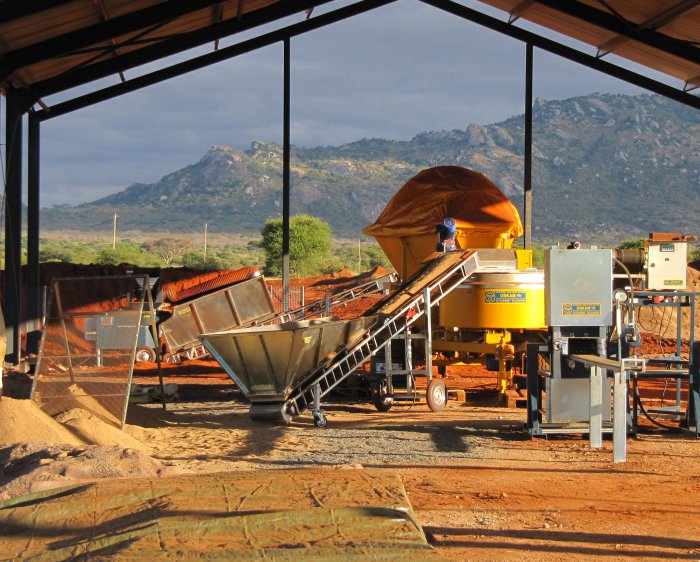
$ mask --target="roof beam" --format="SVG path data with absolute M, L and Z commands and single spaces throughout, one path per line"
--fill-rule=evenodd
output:
M 83 95 L 36 112 L 37 118 L 41 121 L 48 120 L 94 104 L 99 103 L 190 72 L 282 41 L 287 38 L 293 37 L 392 3 L 397 0 L 364 0 L 292 25 L 192 59 L 145 75 L 130 79 L 123 83 L 113 85 L 98 91 Z
M 685 92 L 689 92 L 698 88 L 700 88 L 700 75 L 698 75 L 688 79 L 685 84 L 684 89 Z
M 0 24 L 9 22 L 15 20 L 47 10 L 57 6 L 71 2 L 73 0 L 35 0 L 20 2 L 16 0 L 3 0 L 0 4 Z
M 700 48 L 683 41 L 671 37 L 650 29 L 637 29 L 635 24 L 621 20 L 616 16 L 585 4 L 577 0 L 570 0 L 566 2 L 559 0 L 536 0 L 539 4 L 580 20 L 589 23 L 616 34 L 652 47 L 664 52 L 694 63 L 700 62 Z
M 23 67 L 51 58 L 69 53 L 132 32 L 197 11 L 220 2 L 222 0 L 171 0 L 100 23 L 6 53 L 0 56 L 0 83 L 5 81 L 10 74 Z M 33 2 L 26 2 L 31 6 Z
M 104 3 L 104 0 L 93 0 L 93 4 L 100 17 L 104 22 L 109 21 L 110 17 L 107 9 Z M 115 39 L 111 39 L 111 43 L 113 46 L 112 52 L 113 56 L 117 56 L 119 54 L 119 50 Z M 120 71 L 119 75 L 122 82 L 126 80 L 124 73 Z
M 212 6 L 212 23 L 216 24 L 220 23 L 223 19 L 224 8 L 223 7 L 223 3 L 218 3 L 220 4 Z M 214 44 L 214 49 L 218 51 L 219 45 L 219 38 L 216 38 Z
M 509 18 L 508 23 L 511 24 L 520 18 L 527 9 L 531 7 L 535 2 L 535 0 L 522 0 L 519 4 L 514 7 L 509 14 Z
M 216 39 L 228 36 L 266 24 L 271 23 L 281 18 L 303 12 L 309 7 L 326 3 L 332 0 L 286 0 L 245 15 L 239 20 L 228 20 L 216 25 L 166 39 L 155 45 L 92 64 L 34 84 L 27 94 L 30 99 L 44 97 L 132 68 L 212 42 Z M 213 0 L 205 0 L 209 3 Z
M 638 30 L 647 29 L 656 30 L 672 22 L 679 17 L 700 6 L 700 0 L 684 0 L 662 12 L 635 26 Z M 605 42 L 598 47 L 597 57 L 602 57 L 614 51 L 620 46 L 630 40 L 628 37 L 619 35 Z
M 467 20 L 478 24 L 523 42 L 532 44 L 536 47 L 564 58 L 659 94 L 700 110 L 700 98 L 676 88 L 623 68 L 536 34 L 512 25 L 457 3 L 451 0 L 420 0 L 425 3 Z

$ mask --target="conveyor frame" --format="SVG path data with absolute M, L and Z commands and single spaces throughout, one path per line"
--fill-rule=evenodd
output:
M 317 426 L 325 426 L 325 418 L 320 408 L 320 400 L 397 335 L 402 333 L 419 319 L 433 306 L 479 269 L 479 259 L 476 251 L 466 251 L 455 256 L 456 252 L 446 253 L 438 257 L 408 280 L 400 290 L 380 305 L 379 309 L 369 312 L 379 315 L 379 320 L 367 333 L 363 338 L 338 353 L 330 365 L 310 374 L 295 390 L 285 403 L 287 412 L 292 415 L 298 415 L 311 407 L 314 418 Z M 450 263 L 452 260 L 457 262 L 445 269 L 441 269 L 443 262 Z

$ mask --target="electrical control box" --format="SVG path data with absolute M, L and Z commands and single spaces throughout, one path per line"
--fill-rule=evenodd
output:
M 646 290 L 686 290 L 687 242 L 683 241 L 656 239 L 652 238 L 644 242 L 647 252 L 646 265 L 647 273 Z
M 545 320 L 548 326 L 609 326 L 613 324 L 612 287 L 613 287 L 612 249 L 565 249 L 554 247 L 545 251 Z

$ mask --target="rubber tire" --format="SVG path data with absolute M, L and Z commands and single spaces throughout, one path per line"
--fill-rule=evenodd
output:
M 436 412 L 443 411 L 447 405 L 447 389 L 444 380 L 435 378 L 437 379 L 432 379 L 427 388 L 426 393 L 426 401 L 431 411 Z
M 314 425 L 319 428 L 325 428 L 327 425 L 327 420 L 325 416 L 322 412 L 313 415 L 314 421 Z
M 139 363 L 144 362 L 155 362 L 157 357 L 154 349 L 149 346 L 141 346 L 136 349 L 135 358 L 135 362 Z
M 394 400 L 393 396 L 388 395 L 387 388 L 387 381 L 382 379 L 379 384 L 372 389 L 372 402 L 376 409 L 381 412 L 386 412 L 390 410 L 394 404 Z

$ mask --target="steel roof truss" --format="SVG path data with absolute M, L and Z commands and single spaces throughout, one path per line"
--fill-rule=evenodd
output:
M 652 30 L 656 30 L 674 21 L 679 17 L 700 6 L 700 0 L 684 0 L 665 10 L 636 26 L 638 30 L 648 29 Z M 614 51 L 621 45 L 630 40 L 627 36 L 618 35 L 603 43 L 598 48 L 597 57 L 602 57 Z
M 652 47 L 659 50 L 697 64 L 700 60 L 700 48 L 686 42 L 660 33 L 651 29 L 639 29 L 637 25 L 618 16 L 592 7 L 577 0 L 572 0 L 565 2 L 558 0 L 536 0 L 537 3 L 567 15 L 627 38 Z

